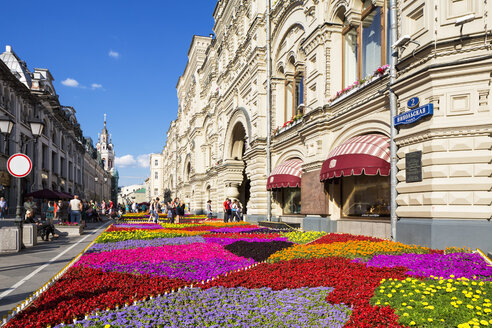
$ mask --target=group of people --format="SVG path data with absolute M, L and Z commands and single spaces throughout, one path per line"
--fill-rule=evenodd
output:
M 137 213 L 139 209 L 139 205 L 135 202 L 130 203 L 132 204 L 126 203 L 125 206 L 125 213 Z M 142 206 L 144 206 L 143 204 Z
M 159 197 L 157 197 L 150 202 L 149 209 L 149 221 L 156 223 L 158 222 L 159 214 L 160 212 L 167 213 L 167 217 L 171 223 L 180 223 L 180 219 L 184 217 L 187 209 L 189 212 L 189 206 L 188 209 L 186 203 L 178 198 L 176 198 L 172 201 L 161 205 Z
M 235 199 L 231 200 L 230 198 L 226 198 L 223 204 L 224 216 L 224 222 L 234 222 L 234 221 L 238 222 L 242 221 L 242 216 L 243 208 L 239 200 Z
M 26 197 L 23 205 L 25 214 L 24 219 L 24 223 L 35 223 L 38 227 L 38 231 L 43 240 L 48 240 L 51 234 L 53 239 L 60 237 L 55 233 L 54 220 L 65 223 L 81 224 L 85 226 L 85 222 L 91 221 L 94 222 L 101 222 L 102 218 L 100 214 L 105 215 L 111 215 L 116 213 L 112 201 L 105 202 L 104 200 L 100 203 L 93 201 L 80 200 L 77 194 L 73 198 L 69 201 L 60 200 L 56 201 L 52 200 L 44 200 L 39 204 L 34 201 L 33 197 Z M 0 208 L 1 206 L 1 198 L 0 200 Z

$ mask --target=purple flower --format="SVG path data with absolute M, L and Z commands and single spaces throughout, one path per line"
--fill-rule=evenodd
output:
M 428 277 L 433 276 L 437 277 L 450 278 L 451 274 L 456 278 L 464 277 L 471 279 L 475 276 L 479 279 L 492 281 L 492 267 L 488 266 L 479 254 L 458 253 L 444 255 L 440 254 L 412 254 L 390 255 L 377 255 L 365 263 L 369 266 L 378 267 L 394 267 L 399 266 L 408 268 L 407 273 L 418 276 Z M 357 258 L 356 262 L 364 262 Z
M 92 315 L 86 320 L 82 320 L 78 322 L 79 327 L 86 327 L 95 326 L 102 327 L 106 324 L 117 326 L 130 326 L 139 327 L 154 326 L 177 327 L 280 327 L 327 327 L 342 328 L 349 318 L 351 309 L 342 304 L 333 305 L 326 302 L 326 297 L 332 289 L 327 287 L 288 289 L 277 291 L 273 291 L 269 288 L 250 289 L 242 288 L 230 288 L 217 287 L 204 290 L 193 288 L 187 289 L 119 310 L 104 312 L 98 316 Z

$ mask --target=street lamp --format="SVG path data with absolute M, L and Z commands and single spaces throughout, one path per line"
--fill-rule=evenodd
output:
M 1 115 L 0 118 L 0 132 L 5 135 L 5 138 L 10 134 L 12 130 L 15 123 L 10 117 L 5 115 Z
M 9 116 L 3 115 L 1 116 L 0 117 L 0 132 L 5 135 L 4 136 L 4 143 L 3 152 L 5 153 L 7 149 L 7 137 L 11 132 L 15 123 Z
M 25 142 L 34 141 L 32 142 L 36 143 L 44 128 L 44 122 L 37 118 L 29 120 L 29 124 L 31 129 L 32 138 L 25 140 L 22 138 L 16 142 L 20 145 L 20 152 L 21 152 Z M 20 229 L 20 239 L 22 240 L 22 220 L 21 182 L 21 178 L 17 178 L 17 185 L 16 183 L 17 191 L 16 221 L 20 222 L 19 223 Z M 0 118 L 0 132 L 4 134 L 6 140 L 8 135 L 12 132 L 13 127 L 15 123 L 10 117 L 3 115 Z M 34 148 L 34 154 L 37 152 Z
M 95 177 L 94 179 L 95 183 L 95 187 L 94 188 L 96 196 L 96 200 L 98 195 L 97 192 L 97 187 L 98 177 Z M 99 201 L 101 202 L 101 200 L 99 197 Z
M 31 127 L 31 132 L 35 141 L 37 140 L 37 139 L 42 133 L 44 127 L 44 123 L 41 119 L 37 118 L 34 118 L 29 121 L 30 129 Z

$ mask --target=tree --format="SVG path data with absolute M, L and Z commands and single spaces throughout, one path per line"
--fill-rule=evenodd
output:
M 171 202 L 172 200 L 171 194 L 171 190 L 169 189 L 165 189 L 164 192 L 164 199 L 163 199 L 165 203 Z

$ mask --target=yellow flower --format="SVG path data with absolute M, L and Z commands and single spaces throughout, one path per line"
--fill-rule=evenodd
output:
M 412 321 L 408 324 L 411 326 L 417 325 L 416 324 L 416 322 L 414 321 Z

